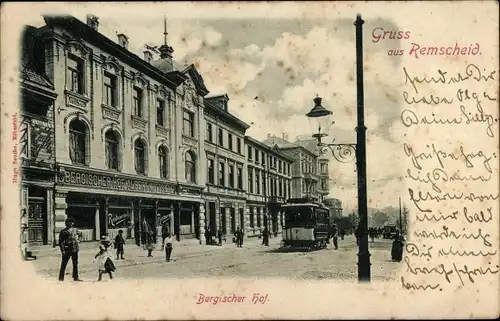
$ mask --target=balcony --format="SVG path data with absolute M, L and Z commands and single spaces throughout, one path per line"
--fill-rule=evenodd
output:
M 122 112 L 122 111 L 114 107 L 106 105 L 107 104 L 103 104 L 101 105 L 102 109 L 102 115 L 104 119 L 108 119 L 114 121 L 119 122 L 119 118 Z
M 319 180 L 319 176 L 318 175 L 314 173 L 309 172 L 307 173 L 303 173 L 304 179 L 305 179 L 313 181 L 317 181 Z
M 147 120 L 144 119 L 135 115 L 132 115 L 131 117 L 132 123 L 132 127 L 137 129 L 146 130 Z
M 73 92 L 65 89 L 66 105 L 68 106 L 76 108 L 84 112 L 88 112 L 88 103 L 91 99 L 78 93 Z
M 156 134 L 157 136 L 161 136 L 167 138 L 169 138 L 170 134 L 170 130 L 167 128 L 163 126 L 157 124 L 156 126 L 155 124 Z

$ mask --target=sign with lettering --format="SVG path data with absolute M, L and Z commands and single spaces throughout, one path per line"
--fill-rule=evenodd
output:
M 70 169 L 57 176 L 57 184 L 99 189 L 116 190 L 131 192 L 137 192 L 159 194 L 176 194 L 176 188 L 174 184 L 148 180 L 144 179 L 124 177 L 124 176 L 117 174 L 113 175 L 96 173 L 90 173 L 79 170 Z
M 122 227 L 126 226 L 130 218 L 130 212 L 126 211 L 122 213 L 118 212 L 110 212 L 108 215 L 109 220 L 108 220 L 110 227 L 114 228 L 117 227 Z

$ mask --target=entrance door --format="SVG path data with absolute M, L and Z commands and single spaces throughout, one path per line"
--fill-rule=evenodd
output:
M 239 209 L 240 224 L 240 228 L 244 231 L 245 220 L 244 219 L 244 209 L 242 208 Z
M 211 232 L 215 234 L 212 235 L 216 235 L 217 230 L 216 209 L 216 203 L 214 202 L 210 202 L 209 205 L 209 220 Z
M 46 211 L 46 203 L 44 197 L 30 197 L 28 203 L 28 240 L 30 245 L 40 245 L 47 244 Z
M 231 234 L 234 234 L 236 230 L 236 219 L 235 210 L 234 208 L 230 208 L 230 212 L 231 226 Z
M 222 207 L 220 208 L 221 218 L 222 232 L 225 236 L 227 233 L 227 221 L 225 209 L 226 208 Z

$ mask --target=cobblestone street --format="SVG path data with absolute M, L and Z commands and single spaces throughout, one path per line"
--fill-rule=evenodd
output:
M 160 251 L 153 252 L 155 258 L 147 258 L 144 252 L 134 245 L 129 246 L 127 260 L 123 261 L 115 261 L 118 269 L 115 275 L 116 279 L 136 279 L 160 277 L 165 278 L 173 277 L 177 278 L 202 277 L 282 277 L 298 279 L 336 279 L 348 281 L 357 281 L 357 247 L 353 236 L 348 236 L 343 241 L 339 239 L 339 250 L 334 250 L 331 243 L 327 249 L 309 252 L 283 252 L 279 250 L 280 237 L 272 239 L 269 247 L 262 246 L 260 239 L 251 239 L 246 241 L 243 248 L 237 248 L 230 244 L 225 244 L 221 247 L 190 244 L 184 246 L 174 245 L 173 257 L 174 261 L 169 263 L 164 261 L 164 253 Z M 390 250 L 391 242 L 387 240 L 377 240 L 370 244 L 372 271 L 372 281 L 386 281 L 395 279 L 402 264 L 390 261 Z M 85 281 L 96 281 L 96 273 L 93 263 L 84 261 L 91 259 L 90 255 L 81 255 L 80 264 L 80 276 Z M 48 267 L 41 269 L 43 258 L 35 263 L 44 277 L 56 279 L 59 259 L 52 258 L 53 263 Z M 69 265 L 66 272 L 70 281 L 71 266 Z M 132 255 L 140 255 L 134 259 Z

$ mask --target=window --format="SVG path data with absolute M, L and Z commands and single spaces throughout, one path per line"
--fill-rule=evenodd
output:
M 214 184 L 214 160 L 212 159 L 208 159 L 208 181 L 210 184 Z
M 321 173 L 327 173 L 328 171 L 327 164 L 322 163 L 321 166 Z
M 168 178 L 168 155 L 167 150 L 164 146 L 160 146 L 158 151 L 160 168 L 160 177 L 166 179 Z
M 222 161 L 220 162 L 219 163 L 219 185 L 221 186 L 225 186 L 225 165 L 223 161 Z
M 291 196 L 291 186 L 289 181 L 287 185 L 287 190 L 288 198 L 292 197 Z
M 278 187 L 277 186 L 277 180 L 275 176 L 273 179 L 273 187 L 274 191 L 272 192 L 274 192 L 274 196 L 277 196 Z
M 69 126 L 70 140 L 70 158 L 73 163 L 78 164 L 86 164 L 87 130 L 87 126 L 83 121 L 75 119 L 71 122 Z
M 196 168 L 195 157 L 193 153 L 188 151 L 185 155 L 185 177 L 187 182 L 195 183 L 196 181 Z
M 273 192 L 274 190 L 273 179 L 271 176 L 269 180 L 270 184 L 269 183 L 270 187 L 270 192 L 271 196 L 275 196 Z
M 265 165 L 266 163 L 266 157 L 263 151 L 262 153 L 262 158 L 261 156 L 262 160 L 262 165 Z
M 108 130 L 105 135 L 105 144 L 106 160 L 106 164 L 108 169 L 118 170 L 119 168 L 119 157 L 118 152 L 119 140 L 117 135 L 115 131 L 111 130 Z
M 322 178 L 321 183 L 321 187 L 323 190 L 328 189 L 328 186 L 326 178 Z
M 212 131 L 212 124 L 208 123 L 207 124 L 207 137 L 208 141 L 213 142 Z
M 259 171 L 256 170 L 255 173 L 255 178 L 256 190 L 256 194 L 260 194 L 260 175 Z
M 183 114 L 183 131 L 184 135 L 191 137 L 194 137 L 194 114 L 187 111 L 184 111 Z
M 243 188 L 243 180 L 242 169 L 243 168 L 239 167 L 237 169 L 237 186 L 239 190 L 242 190 Z
M 141 89 L 139 88 L 134 87 L 133 92 L 133 101 L 134 115 L 138 117 L 143 117 L 142 103 L 143 97 L 143 93 Z
M 105 72 L 104 77 L 104 104 L 109 105 L 107 106 L 117 107 L 117 93 L 116 76 L 113 75 Z
M 288 175 L 291 175 L 291 165 L 289 164 L 287 165 L 288 169 Z
M 240 155 L 241 153 L 241 139 L 239 138 L 237 138 L 237 151 Z
M 254 189 L 253 188 L 253 170 L 254 169 L 250 168 L 248 170 L 248 187 L 249 193 L 253 193 Z
M 248 159 L 251 160 L 252 160 L 252 147 L 250 146 L 248 146 Z
M 261 209 L 259 208 L 257 208 L 257 227 L 261 227 Z
M 280 172 L 281 174 L 282 170 L 282 164 L 281 160 L 279 161 L 278 162 L 278 172 Z
M 281 198 L 283 195 L 283 182 L 281 178 L 280 177 L 278 184 L 279 191 L 278 194 Z
M 255 150 L 255 162 L 258 163 L 259 163 L 259 151 L 257 150 Z
M 234 188 L 234 165 L 228 165 L 228 171 L 229 187 Z
M 277 158 L 275 157 L 273 157 L 273 165 L 275 169 L 277 166 Z
M 219 128 L 218 133 L 218 142 L 219 146 L 223 146 L 222 147 L 224 146 L 223 141 L 223 130 Z
M 135 168 L 137 173 L 140 174 L 145 175 L 145 162 L 146 164 L 145 155 L 145 146 L 143 142 L 139 139 L 138 138 L 135 142 L 134 146 L 135 160 Z
M 249 207 L 250 215 L 249 213 L 250 218 L 249 216 L 250 221 L 249 223 L 251 228 L 254 228 L 254 211 L 253 213 L 254 208 L 253 207 Z
M 161 126 L 165 126 L 165 101 L 163 100 L 157 100 L 156 103 L 157 103 L 156 110 L 157 125 Z
M 264 195 L 267 195 L 266 184 L 266 177 L 264 171 L 262 174 L 262 190 Z
M 229 150 L 233 151 L 231 150 L 233 150 L 233 137 L 231 133 L 228 133 L 228 146 Z
M 68 55 L 68 69 L 69 89 L 73 92 L 81 94 L 84 94 L 84 81 L 83 62 L 76 57 L 72 55 Z

